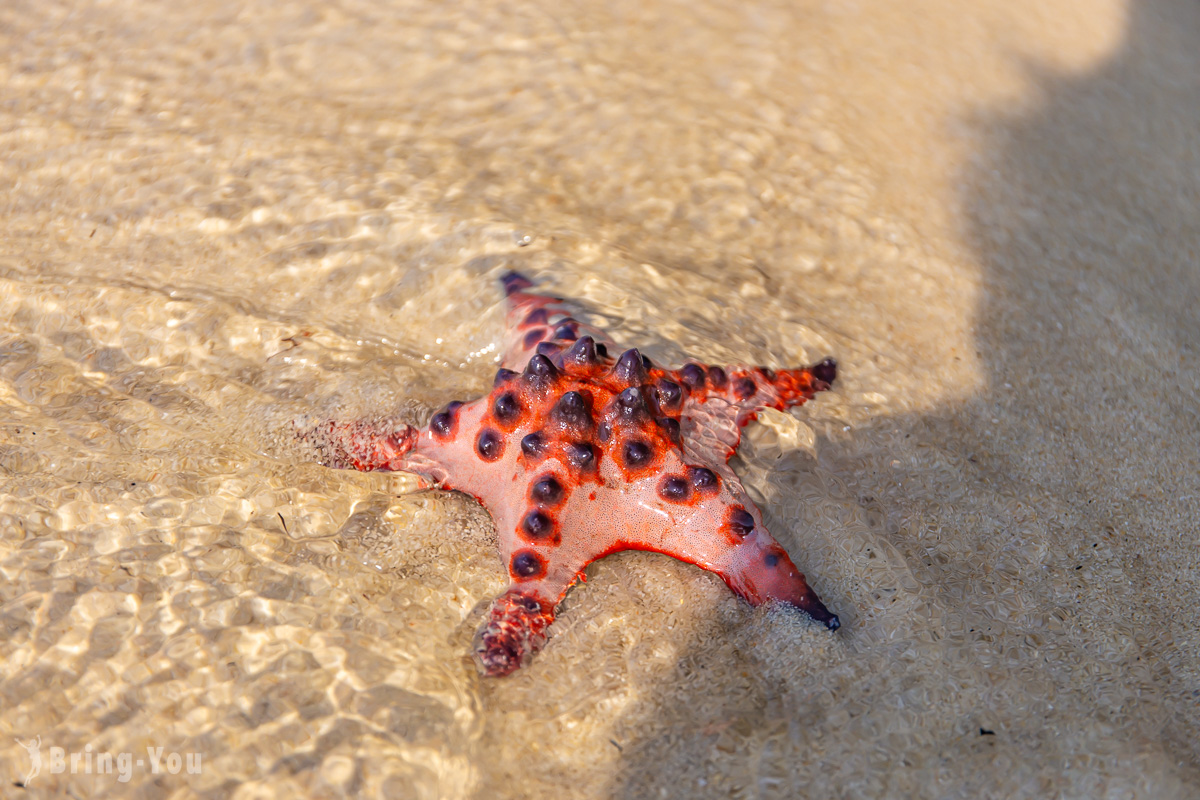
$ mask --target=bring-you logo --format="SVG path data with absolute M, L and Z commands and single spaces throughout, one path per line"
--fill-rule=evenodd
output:
M 95 751 L 90 743 L 81 750 L 69 752 L 61 747 L 49 746 L 43 754 L 40 735 L 26 742 L 16 739 L 17 743 L 26 750 L 29 760 L 29 769 L 20 785 L 27 787 L 38 777 L 45 766 L 50 774 L 79 774 L 116 775 L 118 781 L 124 783 L 130 780 L 135 771 L 147 771 L 151 774 L 199 774 L 202 769 L 202 754 L 193 752 L 181 753 L 174 752 L 164 753 L 164 747 L 146 747 L 145 757 L 129 752 Z

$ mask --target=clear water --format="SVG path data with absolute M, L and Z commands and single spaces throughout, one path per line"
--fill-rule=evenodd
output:
M 1197 397 L 1200 182 L 1197 11 L 1190 3 L 1020 3 L 620 2 L 574 6 L 491 3 L 16 3 L 0 8 L 0 227 L 0 794 L 25 797 L 1190 797 L 1200 792 L 1200 570 Z M 793 615 L 747 608 L 711 575 L 659 555 L 623 553 L 592 566 L 533 665 L 504 680 L 481 680 L 466 654 L 483 608 L 505 585 L 486 513 L 460 494 L 420 492 L 407 477 L 324 471 L 290 439 L 288 421 L 301 414 L 398 414 L 420 421 L 445 400 L 474 397 L 490 383 L 502 321 L 497 274 L 520 268 L 650 357 L 792 365 L 834 354 L 843 368 L 837 390 L 788 415 L 770 413 L 749 432 L 737 464 L 770 525 L 844 626 L 833 635 Z M 82 754 L 200 753 L 199 773 L 51 771 L 50 747 Z M 38 736 L 45 763 L 26 788 L 27 744 Z

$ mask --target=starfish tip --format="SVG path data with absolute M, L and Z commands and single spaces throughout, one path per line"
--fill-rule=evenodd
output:
M 507 271 L 501 278 L 501 282 L 505 291 L 507 297 L 532 287 L 533 283 L 529 278 L 515 271 Z
M 814 377 L 828 384 L 832 384 L 836 378 L 837 374 L 837 361 L 831 357 L 827 357 L 810 369 Z

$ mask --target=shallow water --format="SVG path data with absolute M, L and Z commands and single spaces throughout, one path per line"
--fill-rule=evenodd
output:
M 1199 11 L 1187 2 L 946 3 L 620 2 L 562 8 L 532 4 L 16 2 L 0 8 L 0 185 L 5 186 L 0 275 L 0 775 L 12 796 L 217 797 L 1189 797 L 1200 793 L 1200 564 L 1197 406 L 1200 182 Z M 844 626 L 834 635 L 793 614 L 747 608 L 714 576 L 659 555 L 629 552 L 598 562 L 568 598 L 549 644 L 529 667 L 504 680 L 480 679 L 467 653 L 483 609 L 505 584 L 486 513 L 460 494 L 419 491 L 407 476 L 335 472 L 318 467 L 288 433 L 295 416 L 392 414 L 421 421 L 446 400 L 475 397 L 490 384 L 503 322 L 496 276 L 514 267 L 579 303 L 586 317 L 661 362 L 700 359 L 790 366 L 834 354 L 842 368 L 836 391 L 750 428 L 736 464 L 765 519 Z M 199 773 L 51 771 L 50 747 L 81 754 L 200 754 Z M 22 789 L 31 762 L 20 744 L 40 736 L 43 770 Z

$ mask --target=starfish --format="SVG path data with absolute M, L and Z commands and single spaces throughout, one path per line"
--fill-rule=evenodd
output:
M 418 473 L 438 487 L 463 491 L 481 502 L 495 520 L 501 558 L 511 580 L 508 590 L 494 601 L 475 639 L 474 654 L 481 673 L 501 677 L 521 667 L 545 642 L 558 605 L 589 563 L 615 552 L 632 549 L 664 553 L 718 574 L 735 593 L 755 606 L 772 601 L 793 605 L 833 631 L 840 626 L 763 524 L 761 516 L 727 462 L 739 446 L 741 431 L 764 408 L 784 409 L 802 404 L 831 386 L 837 365 L 830 357 L 810 367 L 775 371 L 764 367 L 724 367 L 690 363 L 676 370 L 659 368 L 633 348 L 620 353 L 604 332 L 574 319 L 562 299 L 530 292 L 532 282 L 513 271 L 501 278 L 508 300 L 506 347 L 491 393 L 470 403 L 453 402 L 435 414 L 423 430 L 400 422 L 326 421 L 305 426 L 299 436 L 317 449 L 322 463 L 331 467 Z

